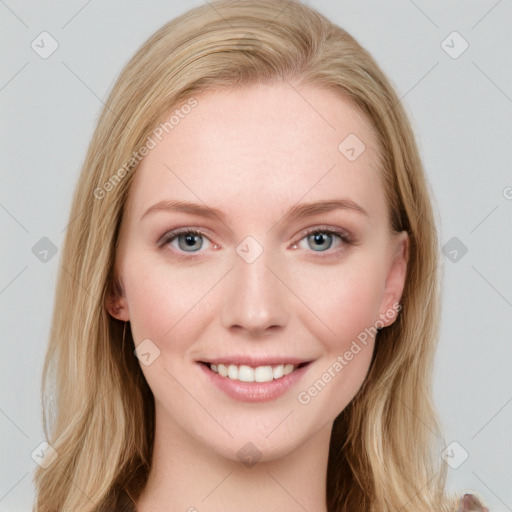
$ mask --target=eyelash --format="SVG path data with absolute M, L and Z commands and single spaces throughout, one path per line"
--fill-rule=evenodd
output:
M 302 237 L 291 245 L 295 246 L 301 241 L 308 236 L 314 234 L 328 234 L 338 236 L 344 245 L 355 245 L 355 241 L 348 231 L 336 229 L 328 226 L 315 226 L 317 227 L 305 229 L 301 233 Z M 191 228 L 177 228 L 177 229 L 167 232 L 158 240 L 157 245 L 162 248 L 168 245 L 180 235 L 185 234 L 195 235 L 207 238 L 212 243 L 213 243 L 204 232 Z M 316 257 L 323 259 L 331 259 L 336 258 L 343 249 L 339 248 L 333 252 L 327 252 L 331 249 L 324 251 L 308 251 L 311 252 L 316 253 Z M 193 256 L 193 251 L 188 256 L 185 252 L 177 252 L 178 256 L 186 260 L 197 258 L 197 256 Z

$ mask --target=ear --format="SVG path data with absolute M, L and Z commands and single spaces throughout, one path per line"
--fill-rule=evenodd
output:
M 405 283 L 407 272 L 407 267 L 409 256 L 409 237 L 407 231 L 403 231 L 393 235 L 391 251 L 392 255 L 380 308 L 380 319 L 379 323 L 382 323 L 384 327 L 392 324 L 396 319 L 398 312 L 401 308 L 399 304 L 401 299 Z
M 123 288 L 117 277 L 112 279 L 105 297 L 105 307 L 111 316 L 117 319 L 125 322 L 130 320 L 130 317 L 127 303 Z

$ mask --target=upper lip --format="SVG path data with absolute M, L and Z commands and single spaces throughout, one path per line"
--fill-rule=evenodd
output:
M 237 355 L 231 356 L 221 356 L 217 358 L 209 358 L 200 360 L 199 362 L 210 364 L 223 364 L 227 366 L 231 364 L 239 366 L 241 365 L 245 365 L 253 367 L 264 366 L 275 366 L 283 364 L 292 364 L 295 366 L 311 362 L 311 360 L 307 360 L 302 358 L 277 356 L 275 357 L 264 357 Z

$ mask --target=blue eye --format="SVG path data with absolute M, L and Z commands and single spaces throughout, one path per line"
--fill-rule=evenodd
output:
M 344 248 L 338 246 L 349 245 L 354 243 L 349 233 L 343 230 L 339 230 L 329 227 L 324 227 L 318 226 L 312 229 L 302 231 L 302 238 L 297 242 L 291 245 L 293 249 L 301 248 L 311 253 L 317 253 L 317 257 L 324 258 L 337 257 Z M 206 235 L 200 231 L 189 228 L 182 228 L 165 233 L 157 243 L 159 247 L 164 247 L 170 245 L 177 254 L 186 257 L 184 253 L 192 254 L 196 253 L 200 253 L 202 249 L 209 249 L 208 244 L 212 243 Z M 329 249 L 335 249 L 330 252 Z M 305 241 L 306 245 L 302 245 Z
M 207 239 L 204 234 L 196 230 L 186 229 L 186 230 L 170 232 L 165 235 L 159 242 L 159 245 L 170 245 L 173 247 L 182 251 L 191 253 L 196 252 L 203 248 L 204 242 Z M 178 242 L 178 248 L 172 243 L 176 241 Z
M 306 249 L 311 249 L 313 252 L 322 253 L 326 252 L 336 244 L 336 240 L 338 241 L 337 245 L 347 244 L 351 244 L 352 241 L 348 233 L 331 228 L 325 227 L 317 227 L 311 230 L 306 230 L 301 233 L 305 236 L 293 247 L 295 248 L 299 246 Z M 304 247 L 300 245 L 305 240 L 308 246 Z M 319 256 L 324 256 L 323 254 L 319 254 Z
M 319 231 L 309 235 L 307 237 L 309 247 L 316 251 L 321 251 L 329 249 L 333 243 L 333 234 L 331 233 L 321 232 Z
M 181 234 L 177 236 L 179 248 L 189 252 L 189 248 L 193 253 L 196 249 L 200 250 L 203 244 L 202 236 L 190 233 L 185 235 Z

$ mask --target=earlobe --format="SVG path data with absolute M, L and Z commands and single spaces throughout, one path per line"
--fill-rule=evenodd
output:
M 105 307 L 111 316 L 117 319 L 125 322 L 130 320 L 130 318 L 126 300 L 123 291 L 121 287 L 116 280 L 110 287 L 105 299 Z
M 407 270 L 409 255 L 409 237 L 407 231 L 402 231 L 395 236 L 392 261 L 388 273 L 385 285 L 385 288 L 381 304 L 379 323 L 382 323 L 384 327 L 391 325 L 396 319 L 401 308 L 400 304 L 407 274 Z
M 115 301 L 113 300 L 107 299 L 105 306 L 110 315 L 115 318 L 119 320 L 125 321 L 129 321 L 129 314 L 123 299 Z

